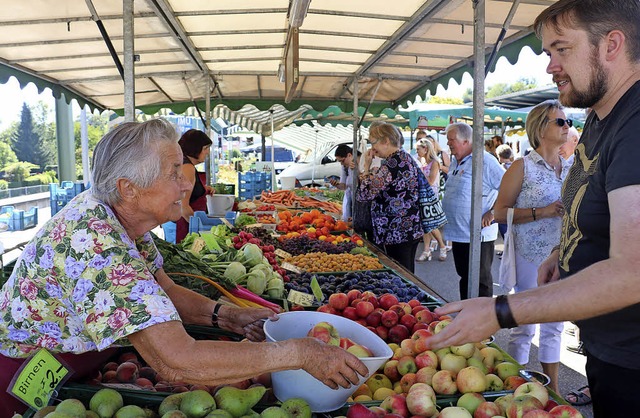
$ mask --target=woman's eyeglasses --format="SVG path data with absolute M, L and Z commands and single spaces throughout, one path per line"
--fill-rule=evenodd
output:
M 368 140 L 368 143 L 371 145 L 375 145 L 378 141 L 379 143 L 379 139 L 375 140 L 370 137 Z
M 549 122 L 553 121 L 558 127 L 562 127 L 566 124 L 565 123 L 569 126 L 567 127 L 571 127 L 573 126 L 573 122 L 572 119 L 568 119 L 557 118 L 553 119 L 547 119 L 548 123 Z

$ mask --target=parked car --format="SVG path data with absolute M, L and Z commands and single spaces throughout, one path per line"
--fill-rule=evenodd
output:
M 279 146 L 274 146 L 274 161 L 275 159 L 274 167 L 275 173 L 278 174 L 290 165 L 294 163 L 295 157 L 293 151 L 287 148 Z M 258 161 L 262 161 L 262 149 L 259 145 L 257 146 L 247 147 L 240 150 L 244 156 L 248 156 L 253 153 L 257 157 Z M 266 146 L 266 153 L 264 161 L 271 161 L 271 145 Z
M 294 177 L 301 186 L 311 185 L 322 186 L 325 182 L 325 178 L 332 176 L 340 178 L 342 171 L 342 167 L 335 157 L 336 148 L 341 144 L 337 144 L 318 154 L 314 158 L 313 152 L 304 160 L 290 165 L 279 174 L 279 178 L 290 177 Z M 351 142 L 343 142 L 344 144 L 351 145 Z

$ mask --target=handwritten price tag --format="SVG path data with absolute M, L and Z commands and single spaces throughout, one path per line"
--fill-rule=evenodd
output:
M 220 218 L 221 222 L 227 226 L 227 227 L 231 228 L 235 227 L 225 218 Z
M 295 273 L 302 273 L 302 270 L 296 266 L 290 263 L 286 262 L 285 262 L 281 264 L 281 267 L 286 270 Z
M 297 304 L 297 305 L 309 307 L 313 305 L 314 299 L 315 299 L 313 295 L 301 292 L 294 290 L 290 290 L 288 295 L 287 300 L 293 304 Z
M 276 249 L 274 252 L 276 256 L 286 259 L 289 258 L 293 257 L 292 256 L 291 254 L 281 249 Z
M 9 389 L 10 393 L 19 399 L 24 403 L 37 410 L 41 409 L 47 405 L 54 392 L 64 383 L 70 372 L 64 365 L 45 349 L 40 349 L 18 370 Z

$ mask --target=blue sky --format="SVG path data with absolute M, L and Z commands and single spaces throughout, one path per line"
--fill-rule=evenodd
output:
M 517 64 L 513 66 L 504 58 L 500 58 L 497 64 L 495 72 L 488 75 L 485 83 L 487 87 L 499 82 L 510 84 L 522 78 L 536 79 L 539 86 L 551 84 L 551 76 L 544 72 L 549 59 L 543 54 L 537 56 L 530 48 L 524 47 L 520 54 Z M 21 91 L 17 80 L 11 78 L 5 85 L 0 84 L 0 130 L 4 130 L 14 121 L 18 121 L 23 102 L 33 105 L 42 100 L 53 109 L 54 105 L 54 100 L 50 90 L 46 89 L 42 94 L 38 94 L 36 87 L 32 84 L 28 85 Z M 450 97 L 461 97 L 465 90 L 473 85 L 472 77 L 466 73 L 460 85 L 451 80 L 446 90 L 439 88 L 436 95 Z M 74 107 L 74 118 L 80 110 L 76 103 Z

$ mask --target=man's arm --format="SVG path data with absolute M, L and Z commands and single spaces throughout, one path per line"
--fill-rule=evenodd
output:
M 610 258 L 596 263 L 565 279 L 534 289 L 509 296 L 508 300 L 513 316 L 518 324 L 530 324 L 585 319 L 609 313 L 640 302 L 640 280 L 637 280 L 637 273 L 640 269 L 640 242 L 637 238 L 640 233 L 640 211 L 628 211 L 629 207 L 640 207 L 640 185 L 634 185 L 613 190 L 608 196 L 611 218 L 610 228 L 611 232 Z M 491 298 L 478 298 L 448 304 L 436 310 L 439 315 L 458 313 L 454 321 L 441 332 L 430 339 L 430 348 L 437 349 L 446 346 L 481 340 L 487 337 L 499 329 L 495 313 L 495 301 Z

